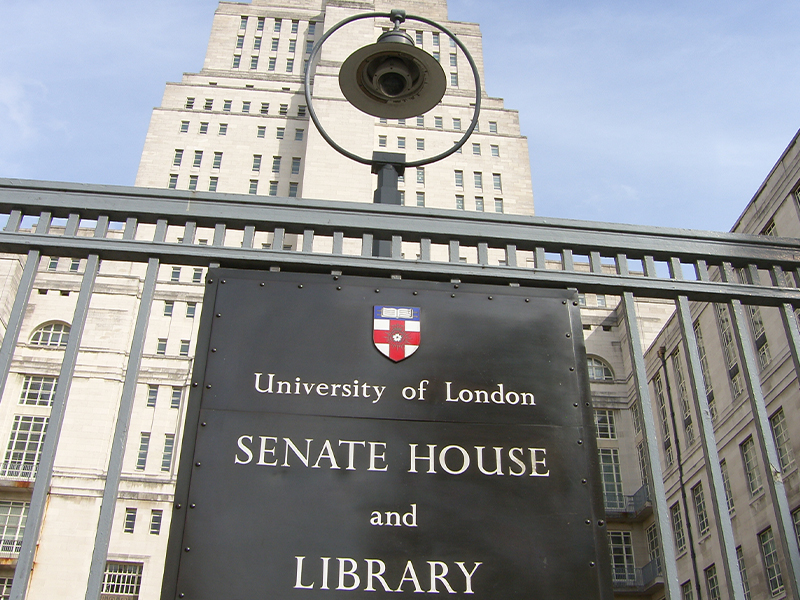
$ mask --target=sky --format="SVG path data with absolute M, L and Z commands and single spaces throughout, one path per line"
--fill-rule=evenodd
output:
M 522 134 L 528 137 L 536 214 L 540 216 L 723 231 L 729 230 L 800 127 L 800 46 L 797 42 L 800 3 L 789 0 L 672 0 L 668 3 L 637 0 L 449 0 L 449 19 L 481 23 L 487 92 L 520 112 Z M 133 185 L 152 109 L 160 103 L 166 81 L 179 81 L 183 73 L 201 69 L 217 0 L 0 0 L 0 177 L 124 185 Z

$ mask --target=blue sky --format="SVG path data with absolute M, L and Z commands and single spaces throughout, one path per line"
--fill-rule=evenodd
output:
M 637 1 L 449 0 L 450 19 L 479 22 L 483 31 L 487 90 L 520 112 L 522 130 L 529 140 L 536 211 L 537 215 L 700 229 L 728 230 L 800 127 L 800 44 L 796 44 L 800 4 L 786 0 L 763 3 L 737 0 L 650 2 Z M 201 68 L 216 0 L 72 0 L 0 0 L 0 176 L 5 177 L 132 185 L 153 106 L 159 105 L 165 83 Z

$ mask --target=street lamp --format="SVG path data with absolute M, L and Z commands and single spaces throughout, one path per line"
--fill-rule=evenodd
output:
M 463 43 L 448 29 L 432 20 L 418 16 L 406 15 L 404 10 L 395 9 L 388 13 L 380 12 L 362 13 L 345 18 L 326 32 L 315 45 L 309 58 L 304 83 L 308 112 L 319 133 L 332 148 L 351 160 L 371 166 L 372 172 L 378 174 L 378 184 L 372 200 L 376 203 L 399 205 L 398 176 L 404 173 L 405 168 L 414 168 L 441 160 L 458 151 L 466 142 L 477 126 L 481 102 L 480 76 L 473 58 Z M 411 36 L 400 30 L 400 25 L 407 20 L 425 23 L 444 33 L 462 50 L 472 70 L 476 93 L 472 120 L 462 137 L 450 148 L 436 155 L 414 161 L 406 161 L 405 153 L 374 152 L 370 158 L 362 157 L 344 148 L 331 138 L 320 122 L 314 109 L 311 93 L 311 67 L 326 40 L 339 29 L 352 22 L 370 18 L 389 18 L 393 23 L 395 28 L 381 34 L 376 43 L 357 49 L 343 63 L 339 73 L 340 89 L 349 103 L 364 113 L 381 118 L 408 118 L 426 113 L 440 102 L 446 90 L 446 76 L 438 61 L 422 49 L 416 47 Z M 383 243 L 376 241 L 374 252 L 375 256 L 387 256 Z

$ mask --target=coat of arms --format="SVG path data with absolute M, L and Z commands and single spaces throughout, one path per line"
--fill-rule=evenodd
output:
M 420 342 L 420 309 L 411 307 L 374 306 L 373 342 L 379 351 L 393 361 L 398 362 L 410 356 L 418 349 Z

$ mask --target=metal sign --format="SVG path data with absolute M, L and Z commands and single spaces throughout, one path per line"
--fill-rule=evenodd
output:
M 376 598 L 418 594 L 453 594 L 484 598 L 612 598 L 610 572 L 580 320 L 575 292 L 285 273 L 215 270 L 209 272 L 184 438 L 162 598 L 246 600 L 253 598 L 311 599 L 365 595 Z

